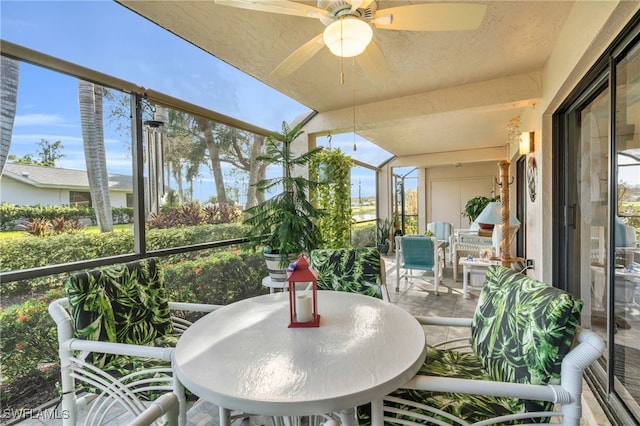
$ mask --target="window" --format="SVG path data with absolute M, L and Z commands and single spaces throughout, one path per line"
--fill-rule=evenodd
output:
M 84 192 L 70 191 L 69 196 L 70 206 L 80 206 L 91 207 L 91 196 L 89 192 Z

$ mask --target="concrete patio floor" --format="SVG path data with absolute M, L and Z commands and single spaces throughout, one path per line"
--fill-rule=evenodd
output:
M 395 291 L 396 279 L 395 257 L 391 254 L 384 257 L 387 276 L 387 284 L 391 301 L 404 308 L 413 315 L 424 316 L 434 316 L 464 318 L 472 316 L 478 300 L 479 288 L 470 287 L 468 300 L 462 297 L 462 281 L 454 282 L 452 276 L 452 270 L 450 264 L 445 270 L 438 297 L 434 295 L 432 282 L 429 276 L 424 277 L 429 281 L 421 280 L 411 280 L 406 284 L 404 278 L 400 283 L 399 292 Z M 219 426 L 217 407 L 207 402 L 199 401 L 189 410 L 188 421 L 189 426 Z M 583 398 L 583 416 L 582 425 L 597 426 L 605 426 L 610 425 L 588 387 L 584 383 Z M 435 327 L 424 327 L 428 342 L 433 343 L 461 336 L 459 332 Z M 49 418 L 54 416 L 47 418 L 30 418 L 17 423 L 21 426 L 61 425 L 63 421 Z M 238 425 L 251 426 L 271 425 L 270 419 L 261 417 L 252 417 L 251 419 L 237 420 Z M 125 419 L 114 419 L 111 424 L 115 426 L 128 424 Z

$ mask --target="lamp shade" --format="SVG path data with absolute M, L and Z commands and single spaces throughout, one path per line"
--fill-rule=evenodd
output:
M 326 27 L 323 34 L 323 40 L 332 53 L 337 56 L 344 57 L 351 57 L 356 56 L 364 52 L 372 38 L 373 32 L 371 26 L 367 23 L 355 17 L 345 16 L 333 22 Z
M 477 223 L 488 224 L 492 224 L 494 225 L 502 223 L 501 216 L 501 209 L 502 207 L 500 202 L 490 202 L 477 217 L 476 220 Z M 510 212 L 510 225 L 519 225 L 520 221 Z

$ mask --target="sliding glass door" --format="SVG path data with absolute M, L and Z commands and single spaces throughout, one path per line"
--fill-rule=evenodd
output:
M 613 283 L 613 303 L 610 303 L 614 312 L 614 329 L 612 358 L 613 390 L 636 414 L 640 413 L 640 248 L 639 244 L 640 228 L 640 43 L 636 45 L 617 65 L 615 71 L 615 103 L 614 154 L 614 188 L 616 192 L 613 198 L 611 208 L 613 216 L 614 231 L 612 237 L 614 245 L 612 268 L 609 277 Z
M 557 188 L 554 205 L 554 241 L 554 282 L 586 301 L 582 313 L 582 325 L 598 333 L 607 342 L 607 349 L 598 363 L 590 369 L 588 376 L 597 397 L 614 409 L 609 413 L 614 422 L 621 424 L 640 423 L 640 118 L 640 30 L 637 26 L 603 57 L 554 117 L 554 181 Z

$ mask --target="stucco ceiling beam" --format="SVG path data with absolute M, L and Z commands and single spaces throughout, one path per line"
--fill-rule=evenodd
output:
M 493 80 L 392 99 L 363 105 L 357 105 L 355 110 L 356 128 L 364 130 L 385 127 L 388 123 L 437 114 L 449 113 L 463 110 L 480 108 L 539 99 L 542 95 L 541 72 L 532 72 Z M 312 119 L 305 128 L 305 132 L 323 134 L 328 132 L 349 131 L 353 130 L 353 123 L 354 111 L 352 106 L 331 111 L 321 112 Z
M 504 160 L 507 156 L 507 149 L 505 145 L 497 147 L 449 152 L 444 152 L 396 157 L 388 164 L 392 167 L 405 167 L 409 166 L 418 167 L 424 167 L 453 166 L 464 167 L 465 164 L 483 162 Z

